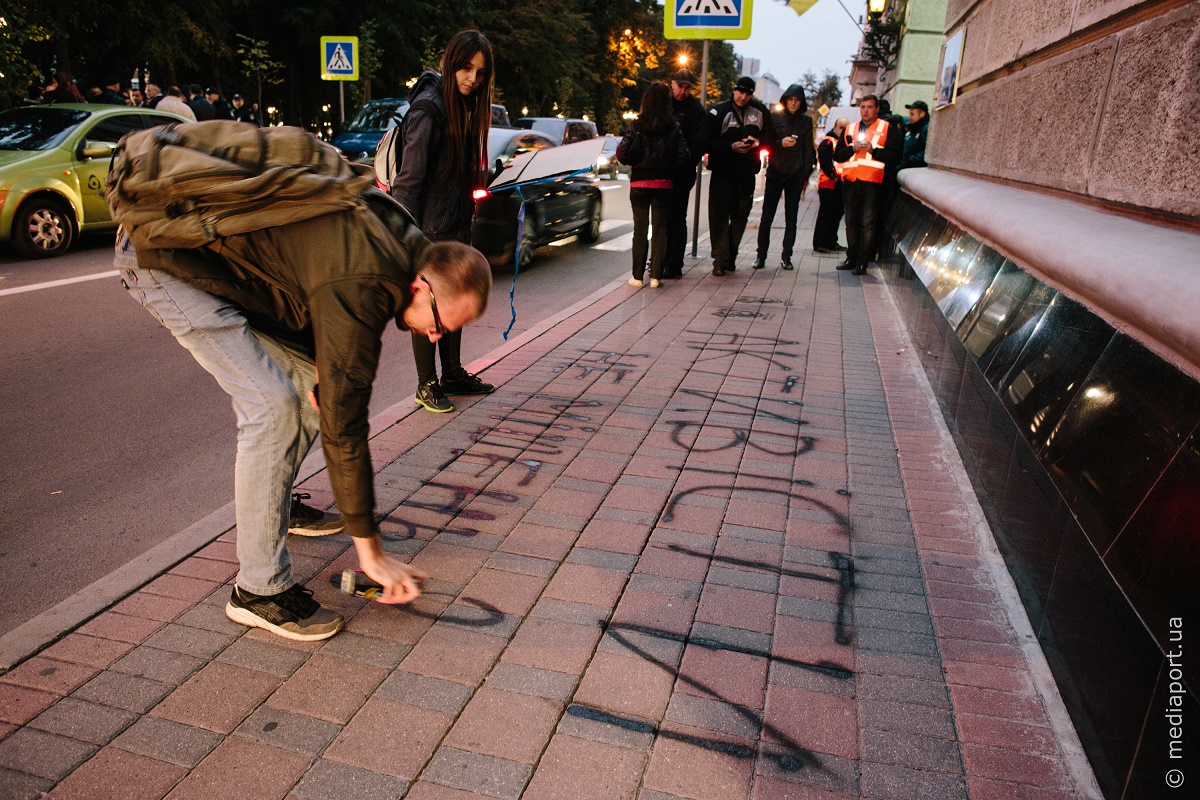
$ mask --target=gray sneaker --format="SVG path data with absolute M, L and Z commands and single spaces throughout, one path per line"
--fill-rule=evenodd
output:
M 304 504 L 302 500 L 309 499 L 310 495 L 306 493 L 293 493 L 288 533 L 308 537 L 331 535 L 344 530 L 344 521 L 341 515 L 334 512 L 322 511 Z
M 314 641 L 326 639 L 337 633 L 344 625 L 344 618 L 338 613 L 323 607 L 313 599 L 311 590 L 297 585 L 275 595 L 259 596 L 240 589 L 235 585 L 225 610 L 229 619 L 245 626 L 262 628 L 285 638 L 301 641 Z

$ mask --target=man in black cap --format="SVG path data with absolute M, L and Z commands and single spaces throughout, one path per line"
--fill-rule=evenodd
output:
M 213 107 L 214 113 L 214 119 L 223 120 L 229 120 L 233 119 L 230 105 L 226 101 L 222 99 L 219 91 L 214 87 L 209 87 L 206 91 L 206 97 Z
M 237 121 L 251 124 L 262 127 L 263 123 L 260 115 L 251 108 L 240 94 L 234 94 L 231 99 L 232 111 L 233 119 Z
M 197 84 L 188 84 L 185 89 L 189 96 L 186 104 L 192 109 L 197 121 L 205 121 L 214 119 L 215 110 L 205 95 L 201 93 L 201 87 Z
M 708 149 L 708 167 L 712 174 L 708 202 L 713 260 L 713 275 L 722 276 L 736 268 L 737 251 L 752 207 L 756 176 L 761 167 L 759 146 L 773 146 L 776 137 L 770 114 L 765 105 L 754 99 L 755 81 L 745 75 L 736 82 L 731 99 L 716 106 L 709 112 Z
M 671 82 L 673 113 L 687 144 L 689 156 L 686 164 L 680 168 L 672 178 L 666 259 L 661 277 L 673 279 L 682 277 L 682 269 L 687 239 L 687 217 L 690 192 L 696 180 L 696 166 L 704 154 L 707 142 L 708 126 L 702 102 L 692 93 L 694 74 L 686 68 L 676 71 Z
M 909 122 L 905 134 L 903 154 L 898 170 L 914 167 L 926 167 L 925 152 L 928 132 L 929 114 L 928 106 L 923 100 L 918 100 L 904 107 L 908 110 Z

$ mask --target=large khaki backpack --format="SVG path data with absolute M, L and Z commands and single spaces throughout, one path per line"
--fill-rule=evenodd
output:
M 115 220 L 125 228 L 137 247 L 158 249 L 202 247 L 224 237 L 310 219 L 329 213 L 366 207 L 361 193 L 375 185 L 370 167 L 349 164 L 336 149 L 297 127 L 260 128 L 236 121 L 217 120 L 193 123 L 180 123 L 126 134 L 114 154 L 114 165 L 108 176 L 106 196 Z

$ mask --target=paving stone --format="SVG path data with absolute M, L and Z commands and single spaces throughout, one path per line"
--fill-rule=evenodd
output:
M 532 771 L 531 767 L 520 763 L 443 746 L 436 753 L 423 774 L 426 780 L 505 800 L 515 800 L 519 797 Z
M 687 601 L 696 601 L 700 599 L 703 584 L 698 582 L 641 573 L 630 574 L 626 588 L 628 590 L 648 594 L 657 594 L 676 599 Z
M 530 667 L 578 675 L 582 674 L 590 658 L 600 633 L 599 627 L 560 622 L 555 620 L 529 618 L 519 629 L 502 656 L 502 661 Z
M 348 798 L 369 798 L 373 800 L 397 800 L 404 795 L 409 786 L 408 781 L 328 760 L 321 759 L 316 761 L 293 791 L 295 796 L 309 800 L 344 800 Z
M 99 749 L 92 744 L 30 728 L 22 728 L 0 741 L 0 767 L 52 780 L 60 780 Z
M 631 573 L 638 562 L 638 557 L 633 555 L 576 547 L 571 550 L 566 560 L 569 563 L 617 571 L 624 573 Z
M 753 742 L 671 723 L 660 734 L 647 768 L 643 785 L 648 789 L 703 800 L 719 800 L 749 796 L 754 760 Z
M 51 795 L 56 800 L 98 800 L 102 798 L 128 798 L 132 800 L 163 797 L 185 774 L 184 769 L 120 749 L 109 747 L 102 750 L 59 783 Z
M 136 715 L 117 709 L 69 697 L 60 700 L 29 723 L 30 727 L 97 745 L 106 744 L 137 719 Z
M 146 716 L 141 718 L 114 740 L 112 746 L 189 769 L 195 766 L 223 740 L 222 735 L 203 729 L 167 720 Z
M 529 616 L 535 618 L 554 620 L 588 626 L 599 626 L 606 622 L 610 613 L 610 607 L 571 602 L 549 598 L 542 598 L 532 609 Z
M 658 725 L 656 720 L 648 720 L 628 715 L 619 714 L 579 703 L 572 703 L 566 710 L 559 723 L 555 738 L 566 736 L 637 750 L 649 750 L 654 741 Z
M 642 752 L 561 734 L 553 738 L 523 796 L 524 800 L 549 800 L 553 798 L 569 797 L 573 800 L 613 800 L 632 797 L 639 784 L 646 757 Z
M 449 625 L 482 632 L 495 637 L 510 638 L 523 619 L 518 615 L 498 613 L 494 608 L 478 608 L 469 601 L 458 602 L 448 607 L 439 617 L 437 625 Z
M 746 570 L 726 568 L 714 565 L 708 572 L 708 583 L 762 592 L 773 593 L 779 591 L 779 576 Z
M 290 676 L 310 657 L 307 651 L 274 643 L 283 641 L 278 637 L 272 636 L 273 641 L 260 641 L 247 635 L 236 641 L 218 655 L 217 660 L 231 665 L 268 673 L 283 678 Z M 329 641 L 341 638 L 343 633 Z
M 536 696 L 564 702 L 572 695 L 577 684 L 575 676 L 547 670 L 535 669 L 515 664 L 501 662 L 494 667 L 487 679 L 485 686 L 494 689 Z
M 172 800 L 198 800 L 217 797 L 281 797 L 300 779 L 311 763 L 309 757 L 235 736 L 227 738 L 177 785 L 170 795 Z
M 48 692 L 58 695 L 66 695 L 87 681 L 98 672 L 97 668 L 81 664 L 36 656 L 23 662 L 0 677 L 0 683 L 17 685 L 36 690 Z
M 170 624 L 149 637 L 144 644 L 149 647 L 181 653 L 203 659 L 210 659 L 234 641 L 234 637 L 208 630 L 177 624 Z
M 451 681 L 401 670 L 394 670 L 375 692 L 374 696 L 452 715 L 457 715 L 467 703 L 473 693 L 472 687 Z M 504 665 L 497 665 L 497 670 Z
M 922 800 L 926 798 L 936 797 L 940 800 L 966 800 L 969 796 L 965 782 L 961 776 L 911 769 L 894 765 L 863 762 L 861 779 L 864 796 L 884 798 L 888 800 Z
M 374 666 L 316 653 L 301 668 L 276 689 L 267 701 L 270 706 L 342 725 L 348 722 L 387 675 L 387 670 Z
M 136 648 L 112 665 L 111 669 L 117 672 L 147 678 L 170 685 L 179 685 L 204 665 L 204 659 L 142 645 Z
M 0 767 L 0 795 L 8 800 L 35 800 L 42 797 L 55 783 L 53 779 L 41 778 L 18 771 Z
M 407 671 L 446 679 L 473 686 L 481 682 L 506 644 L 506 640 L 499 637 L 487 635 L 475 629 L 464 629 L 457 626 L 438 623 L 430 628 L 400 665 Z
M 393 669 L 412 648 L 387 640 L 344 631 L 326 641 L 318 652 L 323 655 L 332 656 L 359 662 L 386 669 Z
M 142 714 L 146 713 L 173 689 L 172 685 L 109 670 L 101 673 L 73 693 L 74 697 Z
M 762 711 L 704 697 L 678 693 L 672 695 L 664 719 L 687 726 L 715 731 L 746 739 L 757 740 L 761 734 L 762 724 Z
M 231 732 L 278 687 L 281 681 L 275 676 L 218 662 L 211 662 L 176 690 L 153 710 L 154 716 L 227 734 Z
M 489 568 L 539 577 L 548 577 L 553 574 L 558 565 L 557 561 L 508 553 L 498 552 L 491 555 L 485 565 Z
M 224 612 L 224 605 L 197 604 L 176 619 L 176 624 L 202 629 L 234 637 L 238 637 L 245 632 L 245 627 L 230 620 Z
M 20 725 L 24 724 L 53 704 L 59 699 L 56 695 L 46 692 L 13 685 L 0 684 L 0 721 Z
M 530 695 L 501 691 L 485 686 L 477 691 L 460 715 L 443 742 L 443 746 L 448 746 L 475 753 L 493 756 L 532 765 L 537 761 L 557 722 L 562 708 L 561 703 Z
M 773 637 L 769 634 L 701 622 L 696 622 L 692 627 L 689 638 L 690 642 L 707 647 L 715 647 L 720 646 L 750 652 L 756 654 L 768 655 L 771 651 Z
M 341 731 L 341 726 L 330 722 L 264 705 L 260 707 L 237 728 L 234 734 L 265 744 L 315 757 L 320 754 Z
M 923 771 L 942 772 L 958 776 L 963 774 L 962 757 L 957 742 L 910 733 L 903 736 L 897 736 L 895 731 L 868 730 L 861 732 L 861 748 L 864 761 L 897 765 Z

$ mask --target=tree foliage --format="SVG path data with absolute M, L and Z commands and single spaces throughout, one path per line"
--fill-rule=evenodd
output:
M 322 35 L 357 34 L 360 40 L 360 82 L 345 87 L 351 104 L 373 97 L 406 96 L 410 82 L 426 67 L 435 69 L 446 40 L 457 30 L 476 26 L 494 43 L 497 98 L 515 119 L 527 107 L 531 115 L 587 115 L 604 129 L 620 131 L 622 112 L 636 108 L 649 83 L 670 78 L 683 51 L 690 55 L 689 67 L 699 74 L 701 43 L 663 40 L 663 9 L 657 0 L 539 0 L 364 0 L 350 4 L 294 0 L 40 0 L 5 0 L 1 13 L 11 23 L 0 28 L 0 89 L 21 96 L 29 84 L 62 68 L 72 73 L 83 90 L 113 76 L 127 83 L 134 74 L 161 85 L 192 83 L 214 86 L 227 96 L 236 91 L 282 110 L 282 119 L 289 124 L 318 125 L 323 106 L 336 103 L 338 85 L 320 80 L 319 40 Z M 735 78 L 733 49 L 727 42 L 712 42 L 708 102 L 726 98 Z
M 838 106 L 842 97 L 842 93 L 839 84 L 839 77 L 831 70 L 825 70 L 820 79 L 814 72 L 808 71 L 802 76 L 801 83 L 804 89 L 810 108 L 815 109 L 824 104 L 832 108 Z

